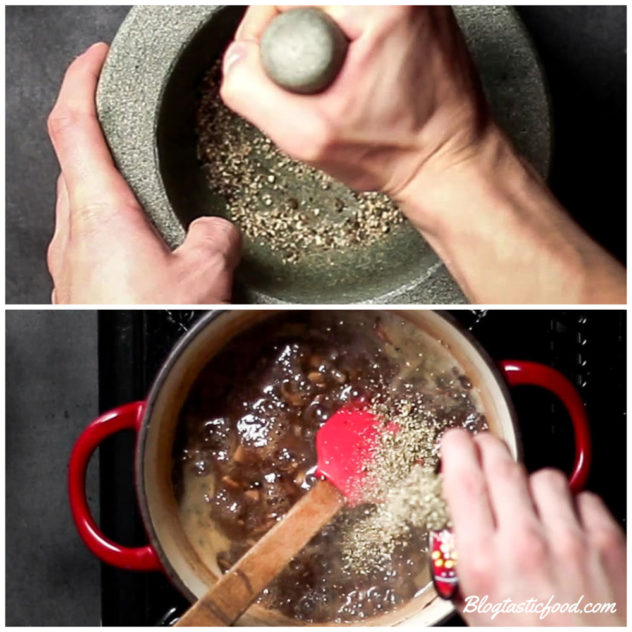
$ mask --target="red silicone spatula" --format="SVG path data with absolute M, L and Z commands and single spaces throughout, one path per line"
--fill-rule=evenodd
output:
M 210 590 L 183 615 L 176 626 L 230 626 L 295 556 L 346 503 L 358 502 L 358 483 L 364 476 L 363 466 L 370 457 L 372 448 L 383 426 L 374 415 L 354 405 L 348 405 L 333 415 L 318 432 L 316 440 L 317 454 L 317 472 L 322 478 L 290 510 L 283 519 L 271 529 L 225 574 L 213 586 Z
M 362 501 L 357 484 L 362 477 L 358 474 L 371 456 L 370 449 L 380 431 L 380 424 L 373 414 L 365 410 L 346 408 L 339 411 L 323 428 L 317 436 L 318 466 L 319 472 L 334 483 L 344 494 L 351 505 Z M 440 530 L 431 531 L 429 535 L 430 563 L 433 582 L 438 595 L 444 599 L 452 599 L 458 591 L 459 586 L 456 571 L 456 552 L 453 533 L 448 527 Z M 397 432 L 397 426 L 392 423 L 381 429 L 393 432 Z

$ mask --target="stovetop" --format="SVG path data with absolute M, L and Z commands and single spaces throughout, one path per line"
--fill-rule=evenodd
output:
M 588 488 L 600 494 L 621 523 L 625 524 L 626 503 L 625 334 L 625 313 L 617 311 L 483 311 L 460 310 L 450 312 L 453 318 L 469 329 L 494 360 L 519 359 L 543 362 L 561 371 L 576 385 L 585 403 L 592 431 L 594 456 Z M 173 345 L 203 313 L 198 311 L 102 311 L 99 316 L 99 363 L 100 409 L 105 410 L 126 402 L 144 398 L 157 372 Z M 134 573 L 102 565 L 102 624 L 107 625 L 168 625 L 189 605 L 161 573 Z M 130 433 L 121 433 L 109 439 L 100 447 L 100 513 L 103 532 L 125 546 L 146 544 L 146 535 L 139 517 L 133 484 L 133 460 L 134 436 Z M 524 386 L 513 390 L 512 394 L 521 429 L 526 465 L 530 471 L 550 464 L 569 472 L 573 461 L 573 435 L 566 412 L 553 396 L 537 388 Z M 458 626 L 462 621 L 456 615 L 445 623 Z

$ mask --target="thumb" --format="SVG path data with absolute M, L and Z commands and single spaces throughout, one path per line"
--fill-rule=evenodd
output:
M 222 74 L 221 96 L 226 105 L 258 126 L 273 114 L 277 116 L 280 109 L 286 112 L 288 108 L 297 108 L 296 97 L 281 88 L 269 79 L 264 70 L 261 60 L 259 42 L 249 39 L 240 39 L 232 42 L 224 54 Z M 255 100 L 252 95 L 258 95 Z
M 293 94 L 284 90 L 268 78 L 262 66 L 258 42 L 251 40 L 235 40 L 228 48 L 224 56 L 223 77 L 220 94 L 223 101 L 228 107 L 264 132 L 283 148 L 282 139 L 295 136 L 304 137 L 306 128 L 312 135 L 322 124 L 316 105 L 322 97 L 318 95 L 305 96 Z
M 234 224 L 222 218 L 216 217 L 200 217 L 190 224 L 185 240 L 174 253 L 187 258 L 191 256 L 209 259 L 220 257 L 227 271 L 232 272 L 239 262 L 241 251 L 242 240 L 240 231 Z

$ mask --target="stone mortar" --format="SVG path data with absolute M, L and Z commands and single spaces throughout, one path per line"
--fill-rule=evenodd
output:
M 117 34 L 102 73 L 97 94 L 98 113 L 116 163 L 161 234 L 173 248 L 183 241 L 186 225 L 198 214 L 213 214 L 213 209 L 195 213 L 202 202 L 187 191 L 174 192 L 183 176 L 197 182 L 201 176 L 190 174 L 196 168 L 181 170 L 164 167 L 168 161 L 180 160 L 159 147 L 178 147 L 177 140 L 188 130 L 162 128 L 166 96 L 183 93 L 177 73 L 172 72 L 204 34 L 210 59 L 216 58 L 230 40 L 240 15 L 238 8 L 215 6 L 139 6 L 132 9 Z M 455 304 L 467 302 L 458 287 L 430 247 L 407 226 L 382 246 L 340 253 L 323 262 L 323 256 L 307 256 L 303 265 L 282 267 L 268 253 L 248 252 L 238 275 L 236 299 L 243 302 L 264 303 L 290 302 L 295 303 Z M 545 176 L 549 171 L 552 135 L 548 93 L 537 55 L 516 13 L 509 7 L 459 6 L 454 9 L 477 66 L 494 113 L 524 155 Z

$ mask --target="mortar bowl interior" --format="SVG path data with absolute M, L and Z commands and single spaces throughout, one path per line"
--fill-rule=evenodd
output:
M 407 222 L 397 226 L 382 238 L 370 245 L 325 252 L 305 252 L 300 261 L 294 264 L 284 264 L 279 252 L 273 252 L 268 246 L 246 240 L 241 264 L 237 273 L 235 302 L 345 303 L 352 302 L 370 302 L 400 288 L 417 284 L 425 271 L 434 270 L 439 265 L 436 255 Z M 218 196 L 212 194 L 197 156 L 196 114 L 202 79 L 230 42 L 244 12 L 244 7 L 222 7 L 213 12 L 205 23 L 183 47 L 172 66 L 162 93 L 155 133 L 156 153 L 160 176 L 170 204 L 185 229 L 196 217 L 212 215 L 227 216 L 226 203 Z

